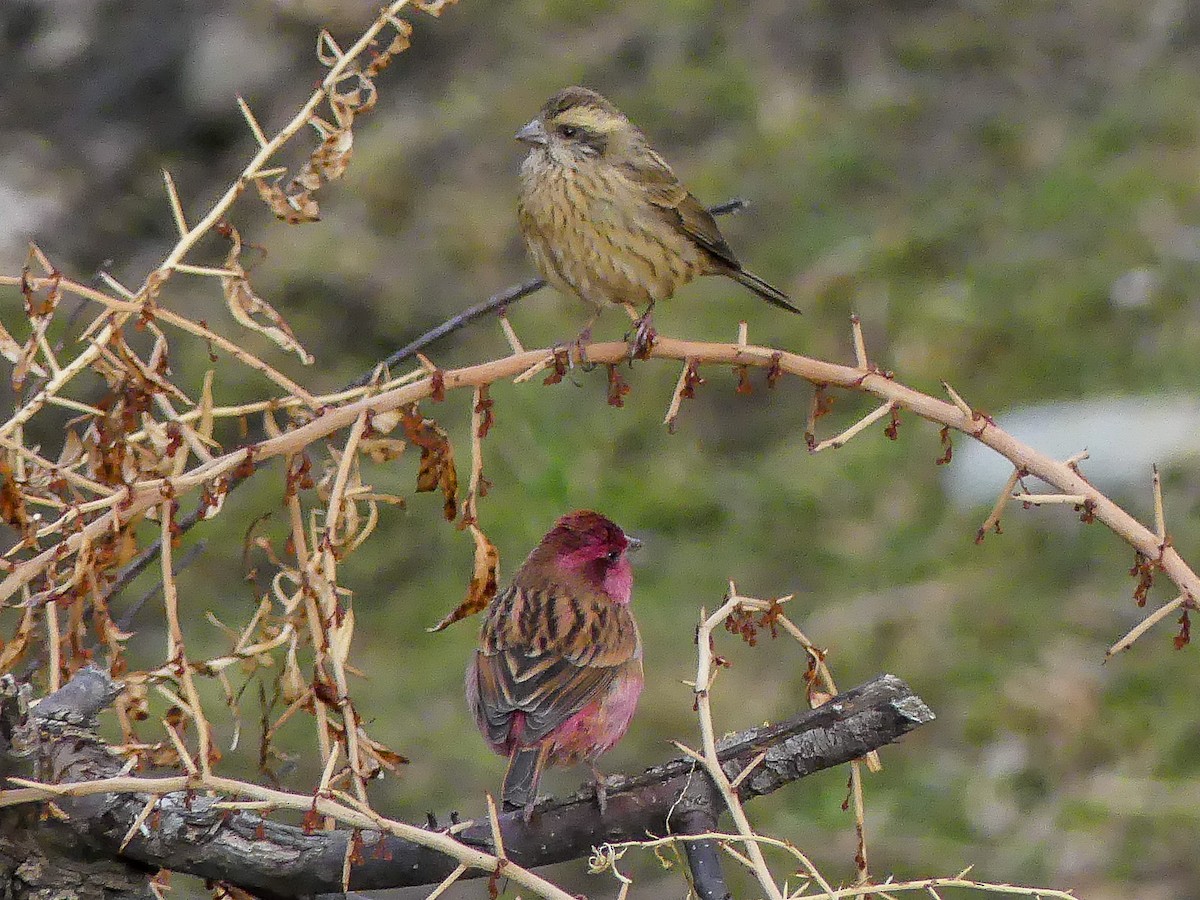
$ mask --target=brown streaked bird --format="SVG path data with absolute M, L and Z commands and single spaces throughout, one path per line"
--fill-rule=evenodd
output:
M 613 747 L 626 732 L 643 686 L 642 644 L 631 610 L 632 571 L 627 554 L 641 545 L 603 515 L 589 511 L 577 511 L 561 517 L 522 564 L 509 587 L 496 595 L 487 609 L 477 649 L 466 672 L 466 696 L 473 718 L 491 749 L 509 759 L 501 793 L 505 810 L 523 809 L 526 822 L 530 820 L 544 766 L 586 763 L 592 768 L 602 816 L 605 809 L 604 780 L 595 767 L 596 758 Z
M 732 278 L 772 304 L 799 314 L 785 294 L 742 267 L 711 215 L 683 185 L 639 129 L 602 95 L 577 85 L 563 89 L 548 100 L 537 116 L 517 132 L 516 138 L 531 147 L 520 170 L 519 224 L 536 268 L 548 282 L 564 293 L 573 294 L 598 308 L 580 336 L 579 344 L 590 340 L 590 328 L 606 303 L 623 305 L 639 327 L 635 346 L 643 347 L 652 335 L 649 316 L 655 302 L 668 298 L 698 275 L 722 275 Z

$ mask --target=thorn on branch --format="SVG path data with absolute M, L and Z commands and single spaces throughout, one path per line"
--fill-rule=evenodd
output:
M 1020 469 L 1014 469 L 1000 493 L 989 515 L 977 531 L 975 539 L 975 544 L 981 544 L 988 531 L 994 529 L 996 534 L 1002 534 L 1001 521 L 1001 514 L 1013 495 L 1014 488 L 1025 473 Z
M 608 371 L 608 382 L 607 401 L 608 405 L 619 408 L 624 406 L 624 396 L 630 393 L 631 389 L 630 385 L 624 381 L 615 364 L 608 364 L 606 367 Z
M 949 426 L 944 426 L 940 429 L 939 436 L 942 448 L 944 453 L 935 460 L 935 464 L 939 466 L 946 465 L 951 462 L 953 454 L 953 448 Z
M 682 400 L 695 398 L 696 387 L 705 384 L 705 379 L 699 374 L 697 361 L 693 358 L 688 358 L 677 382 L 664 422 L 668 427 L 668 433 L 675 434 L 675 426 Z
M 839 449 L 855 436 L 879 420 L 893 412 L 895 408 L 895 401 L 889 400 L 847 429 L 834 437 L 821 442 L 809 448 L 814 453 L 827 449 Z
M 748 366 L 744 365 L 734 365 L 734 371 L 738 380 L 736 388 L 736 393 L 740 395 L 749 395 L 753 393 L 753 388 L 749 378 Z
M 1129 571 L 1129 575 L 1137 577 L 1138 581 L 1133 593 L 1133 599 L 1138 607 L 1145 607 L 1148 597 L 1148 593 L 1154 583 L 1154 571 L 1159 565 L 1158 561 L 1151 560 L 1140 552 L 1136 552 L 1134 564 Z
M 884 429 L 885 434 L 888 439 L 894 441 L 898 440 L 898 429 L 900 422 L 897 408 L 893 407 L 891 411 L 890 423 Z
M 566 374 L 570 363 L 569 352 L 566 348 L 555 348 L 552 364 L 553 370 L 543 381 L 543 385 L 547 386 L 557 384 L 561 382 Z
M 1163 545 L 1167 544 L 1168 538 L 1165 522 L 1165 516 L 1162 493 L 1161 478 L 1157 463 L 1153 467 L 1153 488 L 1156 534 Z
M 862 329 L 861 318 L 856 314 L 851 314 L 852 335 L 857 366 L 860 370 L 870 371 L 871 367 L 865 346 L 865 341 Z
M 816 421 L 829 413 L 835 401 L 835 397 L 827 393 L 828 384 L 819 383 L 814 385 L 806 428 L 804 435 L 807 447 L 811 451 L 815 449 L 817 443 L 815 435 Z

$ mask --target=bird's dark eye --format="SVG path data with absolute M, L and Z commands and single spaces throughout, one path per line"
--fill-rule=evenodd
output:
M 614 550 L 607 554 L 607 558 L 609 562 L 614 562 L 618 561 L 621 555 L 621 550 Z
M 561 136 L 567 139 L 574 139 L 578 137 L 580 133 L 580 129 L 575 126 L 569 125 L 560 125 L 557 130 Z

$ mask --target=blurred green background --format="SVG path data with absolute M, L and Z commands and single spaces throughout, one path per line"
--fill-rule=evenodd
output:
M 602 91 L 639 124 L 702 201 L 747 197 L 753 206 L 721 226 L 747 266 L 793 295 L 807 314 L 787 317 L 725 280 L 693 284 L 655 313 L 668 336 L 729 341 L 746 318 L 751 339 L 838 362 L 852 360 L 848 316 L 860 313 L 873 358 L 911 386 L 938 395 L 942 379 L 1045 451 L 1092 450 L 1099 484 L 1144 521 L 1151 519 L 1150 460 L 1163 466 L 1169 527 L 1184 557 L 1197 558 L 1200 217 L 1200 12 L 1187 2 L 896 0 L 889 2 L 464 0 L 436 20 L 418 16 L 414 45 L 379 79 L 381 107 L 359 121 L 349 175 L 320 192 L 321 224 L 286 228 L 248 196 L 234 211 L 243 235 L 267 248 L 252 277 L 319 361 L 308 370 L 231 322 L 216 289 L 176 276 L 160 302 L 205 319 L 315 390 L 333 390 L 432 325 L 531 273 L 514 222 L 519 128 L 558 87 L 581 82 Z M 494 487 L 479 509 L 508 574 L 559 513 L 597 507 L 647 542 L 637 567 L 635 605 L 646 646 L 648 689 L 630 734 L 603 765 L 630 772 L 673 755 L 667 739 L 697 739 L 688 688 L 698 607 L 718 604 L 730 578 L 748 595 L 798 594 L 791 614 L 821 647 L 844 689 L 888 670 L 908 680 L 939 718 L 884 754 L 885 770 L 866 781 L 868 850 L 876 877 L 951 874 L 1075 889 L 1081 898 L 1200 898 L 1195 836 L 1200 798 L 1195 649 L 1174 652 L 1166 625 L 1105 666 L 1103 651 L 1143 615 L 1132 605 L 1131 550 L 1099 525 L 1084 526 L 1067 509 L 1007 512 L 1003 535 L 973 540 L 1008 472 L 955 437 L 955 460 L 941 468 L 937 429 L 905 414 L 895 443 L 876 426 L 841 450 L 810 456 L 802 439 L 810 389 L 794 381 L 738 397 L 732 372 L 713 368 L 671 437 L 660 423 L 679 369 L 659 362 L 635 365 L 624 410 L 605 406 L 603 373 L 577 374 L 556 387 L 497 385 L 485 466 Z M 372 2 L 80 3 L 70 13 L 49 2 L 10 0 L 0 12 L 0 46 L 11 60 L 0 159 L 0 270 L 17 272 L 32 237 L 65 272 L 85 279 L 101 267 L 136 286 L 173 241 L 158 168 L 174 173 L 189 217 L 200 215 L 254 151 L 233 99 L 244 93 L 268 130 L 285 122 L 320 74 L 311 52 L 318 23 L 348 44 L 374 12 Z M 412 493 L 416 456 L 370 470 L 376 487 L 408 495 L 408 510 L 386 509 L 378 534 L 339 570 L 356 597 L 355 697 L 372 733 L 413 760 L 374 789 L 379 809 L 417 821 L 427 809 L 475 814 L 504 769 L 479 740 L 461 699 L 462 670 L 475 641 L 476 620 L 432 636 L 424 630 L 461 599 L 471 567 L 471 540 L 439 519 L 440 498 Z M 255 594 L 242 579 L 242 535 L 251 519 L 282 548 L 279 466 L 230 498 L 219 520 L 189 535 L 210 542 L 181 580 L 193 654 L 225 648 L 205 609 L 232 625 L 249 618 Z M 833 881 L 853 876 L 854 822 L 844 811 L 846 771 L 815 776 L 751 807 L 759 830 L 796 841 Z M 731 730 L 790 715 L 803 704 L 804 655 L 784 638 L 750 649 L 726 635 L 719 650 L 734 662 L 714 691 L 718 727 Z M 528 347 L 573 337 L 587 315 L 581 304 L 543 291 L 513 309 L 510 320 Z M 428 351 L 445 368 L 507 352 L 498 324 L 488 320 Z M 230 362 L 218 364 L 218 403 L 271 395 L 268 386 Z M 450 430 L 467 473 L 469 396 L 424 408 Z M 683 882 L 639 856 L 633 897 L 680 896 Z M 317 775 L 308 723 L 286 736 L 297 759 L 286 783 L 305 791 Z M 134 660 L 162 660 L 162 617 L 150 606 L 135 621 Z M 198 393 L 207 351 L 176 338 L 171 358 L 179 383 Z M 551 873 L 594 897 L 617 892 L 573 862 Z M 839 394 L 825 437 L 871 408 L 863 398 Z M 0 315 L 22 337 L 19 293 L 7 293 Z M 627 322 L 618 310 L 600 319 L 597 338 L 618 338 Z M 253 736 L 229 760 L 230 772 L 253 762 Z M 39 437 L 52 457 L 62 436 L 48 418 Z M 573 790 L 583 771 L 549 777 L 554 790 Z M 191 261 L 218 264 L 223 248 L 211 242 Z M 257 720 L 253 686 L 246 693 L 247 732 Z M 1157 585 L 1151 606 L 1175 596 Z M 479 882 L 452 895 L 483 896 Z

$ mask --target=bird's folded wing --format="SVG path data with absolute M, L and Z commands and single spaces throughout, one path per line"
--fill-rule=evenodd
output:
M 660 210 L 665 220 L 685 233 L 701 247 L 735 269 L 740 268 L 740 263 L 721 233 L 713 216 L 680 182 L 668 165 L 657 152 L 647 148 L 630 161 L 623 163 L 622 167 L 628 177 L 644 189 L 647 199 Z
M 483 647 L 477 657 L 479 699 L 486 719 L 489 740 L 501 744 L 507 737 L 513 713 L 522 712 L 525 720 L 519 741 L 532 745 L 600 696 L 627 667 L 636 666 L 641 652 L 637 628 L 627 608 L 602 597 L 588 598 L 570 597 L 543 590 L 532 594 L 512 587 L 491 608 L 484 626 Z

